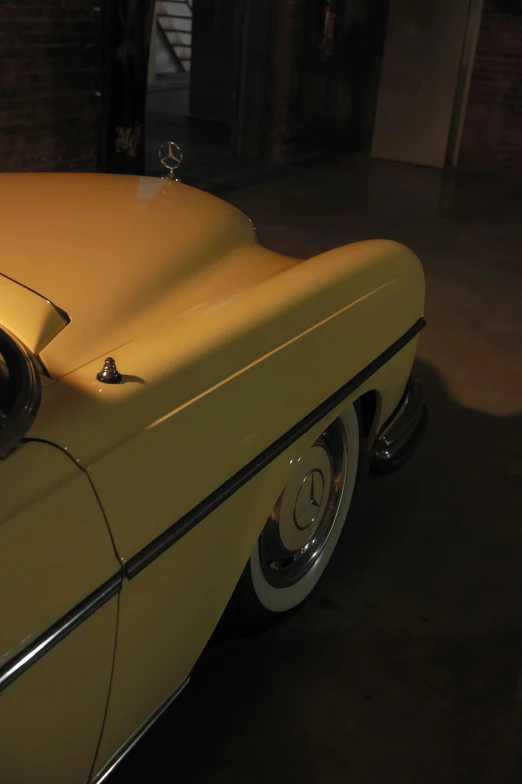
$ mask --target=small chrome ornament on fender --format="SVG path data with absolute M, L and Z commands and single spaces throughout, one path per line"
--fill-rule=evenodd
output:
M 113 384 L 121 382 L 122 378 L 121 374 L 118 372 L 115 361 L 112 357 L 108 357 L 104 363 L 103 369 L 97 374 L 97 378 L 100 382 L 104 383 Z
M 176 170 L 179 168 L 183 160 L 183 155 L 179 146 L 174 141 L 167 141 L 162 144 L 159 149 L 158 154 L 161 164 L 169 171 L 168 175 L 164 175 L 163 179 L 179 182 L 175 175 Z

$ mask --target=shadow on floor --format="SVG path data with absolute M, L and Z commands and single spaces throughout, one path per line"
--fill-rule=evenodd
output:
M 416 370 L 426 384 L 431 426 L 415 457 L 396 475 L 368 480 L 364 512 L 357 526 L 346 532 L 317 594 L 290 623 L 258 638 L 211 643 L 194 670 L 191 685 L 117 770 L 110 784 L 175 781 L 251 784 L 345 784 L 454 784 L 513 784 L 522 780 L 522 538 L 520 528 L 522 501 L 522 415 L 495 416 L 465 407 L 452 397 L 442 377 L 431 364 L 419 362 Z

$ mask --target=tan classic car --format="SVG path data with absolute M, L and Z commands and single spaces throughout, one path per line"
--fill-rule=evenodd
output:
M 81 784 L 105 781 L 119 760 L 186 684 L 192 669 L 227 606 L 244 622 L 263 624 L 298 609 L 316 586 L 337 544 L 367 463 L 383 471 L 401 464 L 419 438 L 426 418 L 421 388 L 410 376 L 419 332 L 424 324 L 424 277 L 418 258 L 401 244 L 385 241 L 358 242 L 302 261 L 260 247 L 251 220 L 239 210 L 206 193 L 167 179 L 109 175 L 1 174 L 0 333 L 0 781 L 4 784 Z

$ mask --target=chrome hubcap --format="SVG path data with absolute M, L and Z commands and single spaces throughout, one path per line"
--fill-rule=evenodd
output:
M 322 434 L 309 451 L 293 462 L 292 473 L 285 489 L 279 498 L 266 524 L 259 541 L 261 567 L 268 582 L 276 587 L 285 587 L 298 582 L 315 564 L 326 546 L 337 517 L 346 481 L 347 467 L 346 435 L 342 423 L 336 419 L 329 428 Z
M 308 529 L 317 519 L 318 514 L 324 495 L 324 476 L 320 469 L 314 468 L 305 476 L 298 493 L 293 514 L 294 523 L 298 530 L 302 531 Z

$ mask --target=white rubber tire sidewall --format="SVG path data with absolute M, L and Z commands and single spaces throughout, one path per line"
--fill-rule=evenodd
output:
M 257 542 L 250 556 L 250 570 L 253 587 L 258 600 L 265 609 L 271 612 L 278 613 L 290 611 L 303 602 L 311 593 L 325 570 L 339 540 L 351 505 L 357 474 L 359 461 L 360 439 L 358 418 L 354 406 L 350 405 L 338 417 L 341 421 L 345 432 L 347 453 L 347 472 L 346 481 L 339 509 L 334 525 L 324 549 L 316 562 L 302 578 L 299 582 L 284 588 L 278 588 L 271 585 L 266 579 L 262 569 L 258 543 Z

